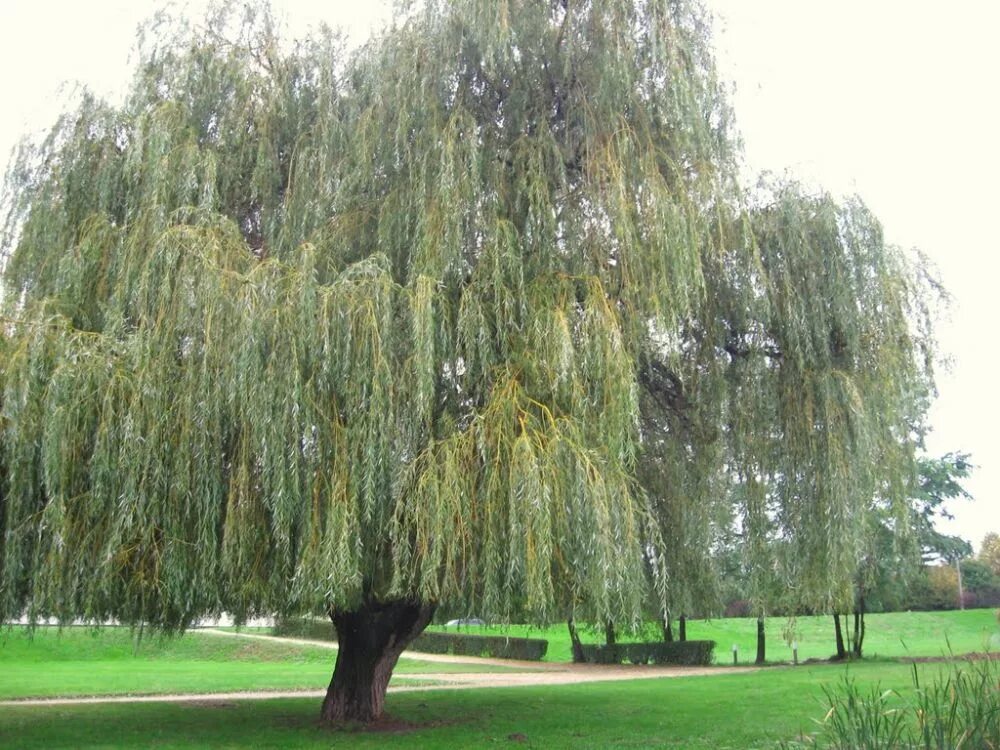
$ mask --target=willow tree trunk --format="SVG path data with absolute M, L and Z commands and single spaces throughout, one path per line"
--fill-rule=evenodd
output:
M 756 658 L 755 663 L 759 665 L 765 663 L 766 655 L 765 628 L 765 621 L 762 616 L 757 618 L 757 641 Z
M 839 614 L 834 614 L 833 616 L 835 628 L 836 650 L 836 654 L 835 658 L 838 660 L 843 660 L 847 658 L 847 652 L 844 643 L 844 638 Z
M 664 642 L 668 643 L 673 642 L 674 638 L 670 614 L 664 614 L 662 619 L 663 635 Z
M 686 615 L 682 614 L 679 618 L 679 641 L 687 641 L 686 624 Z
M 409 643 L 423 631 L 433 616 L 435 606 L 417 602 L 396 600 L 387 602 L 367 602 L 355 611 L 330 613 L 338 636 L 339 646 L 334 673 L 321 709 L 321 719 L 327 723 L 357 722 L 367 723 L 379 718 L 383 711 L 386 692 L 391 675 L 400 655 Z

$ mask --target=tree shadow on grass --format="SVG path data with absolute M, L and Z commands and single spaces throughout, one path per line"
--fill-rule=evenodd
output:
M 240 701 L 207 699 L 189 702 L 178 702 L 58 706 L 8 706 L 0 708 L 0 746 L 30 750 L 69 748 L 330 748 L 331 734 L 350 734 L 350 747 L 382 747 L 398 745 L 413 747 L 413 734 L 451 729 L 459 732 L 475 721 L 463 712 L 450 715 L 446 705 L 431 707 L 426 703 L 408 699 L 391 714 L 371 725 L 359 725 L 331 728 L 318 721 L 319 703 L 316 698 Z

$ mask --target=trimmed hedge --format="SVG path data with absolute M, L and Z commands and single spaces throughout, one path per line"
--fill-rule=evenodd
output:
M 331 621 L 327 619 L 311 618 L 291 618 L 276 621 L 271 633 L 276 636 L 302 638 L 312 640 L 337 641 L 337 637 Z
M 548 640 L 497 636 L 486 636 L 455 633 L 423 632 L 407 648 L 421 652 L 535 661 L 540 661 L 547 652 Z M 273 635 L 303 638 L 314 640 L 336 641 L 336 634 L 331 622 L 327 620 L 307 618 L 297 618 L 277 621 L 273 629 Z
M 622 643 L 611 645 L 582 645 L 584 662 L 600 664 L 621 664 L 627 662 L 634 664 L 672 664 L 690 666 L 702 666 L 711 664 L 716 641 L 689 641 L 683 641 L 648 643 Z
M 425 632 L 414 640 L 410 647 L 417 651 L 432 653 L 445 653 L 468 656 L 482 656 L 505 659 L 514 659 L 534 661 L 540 661 L 547 651 L 548 641 L 543 639 L 536 639 L 500 636 L 486 636 L 455 633 Z

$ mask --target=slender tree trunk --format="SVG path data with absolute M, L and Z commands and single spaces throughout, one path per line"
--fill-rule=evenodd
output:
M 842 628 L 839 614 L 835 613 L 833 616 L 835 628 L 836 648 L 836 660 L 843 660 L 847 658 L 847 652 L 845 647 Z
M 865 601 L 863 595 L 859 597 L 858 605 L 854 612 L 853 654 L 857 658 L 862 658 L 863 643 L 865 635 L 865 624 L 864 620 L 865 610 Z
M 615 645 L 616 641 L 616 634 L 614 624 L 612 620 L 608 620 L 605 625 L 605 639 L 607 645 Z
M 662 620 L 663 636 L 664 642 L 668 643 L 673 642 L 674 638 L 671 620 L 669 613 L 664 613 Z
M 568 628 L 571 641 L 572 660 L 576 663 L 582 663 L 586 661 L 581 642 L 573 618 L 568 618 Z
M 960 610 L 964 610 L 965 606 L 964 589 L 962 572 L 960 559 L 956 558 L 955 564 L 957 573 L 958 591 L 958 602 Z
M 686 641 L 686 617 L 683 613 L 679 618 L 679 641 Z
M 379 718 L 383 712 L 386 691 L 393 670 L 400 655 L 409 643 L 424 630 L 432 618 L 435 606 L 413 601 L 395 601 L 385 602 L 367 601 L 356 610 L 348 612 L 332 612 L 331 617 L 338 636 L 339 646 L 334 673 L 321 709 L 321 720 L 330 723 L 353 721 L 367 723 Z
M 757 646 L 755 663 L 759 665 L 765 663 L 766 655 L 765 630 L 765 621 L 763 616 L 759 616 L 757 619 Z

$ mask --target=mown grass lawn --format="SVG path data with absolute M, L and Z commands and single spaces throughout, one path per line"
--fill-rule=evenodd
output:
M 394 718 L 412 725 L 384 732 L 331 732 L 317 725 L 318 699 L 243 701 L 189 705 L 171 703 L 61 707 L 0 707 L 0 747 L 37 748 L 333 748 L 484 748 L 507 747 L 562 748 L 690 748 L 694 750 L 773 748 L 776 742 L 814 730 L 813 719 L 823 717 L 821 685 L 835 683 L 848 673 L 860 683 L 903 689 L 909 685 L 910 668 L 902 664 L 877 662 L 848 665 L 819 665 L 774 668 L 735 674 L 552 687 L 435 691 L 389 695 L 386 711 Z M 923 665 L 928 677 L 942 665 Z
M 1000 652 L 1000 630 L 995 609 L 977 609 L 965 611 L 887 613 L 866 615 L 865 657 L 892 658 L 910 656 L 938 656 L 991 650 Z M 717 641 L 716 663 L 728 664 L 732 662 L 732 646 L 736 643 L 741 663 L 752 661 L 756 651 L 756 620 L 752 618 L 721 618 L 713 620 L 687 620 L 687 638 Z M 835 652 L 833 620 L 830 616 L 797 618 L 794 624 L 800 659 L 826 659 Z M 549 639 L 545 661 L 569 661 L 571 657 L 569 636 L 565 623 L 545 628 L 516 625 L 505 627 L 461 627 L 461 632 L 476 634 L 502 634 Z M 792 652 L 783 635 L 790 621 L 783 617 L 771 617 L 766 622 L 768 660 L 775 662 L 791 661 Z M 603 643 L 603 630 L 580 628 L 581 639 L 586 643 Z M 653 639 L 661 637 L 657 628 L 650 626 L 644 636 Z M 432 626 L 432 630 L 456 632 L 455 627 Z M 632 640 L 628 633 L 619 633 L 619 641 Z
M 381 732 L 332 732 L 318 725 L 318 698 L 72 706 L 0 706 L 0 748 L 363 748 L 386 747 L 687 748 L 698 749 L 775 748 L 777 743 L 813 731 L 824 712 L 823 689 L 849 676 L 861 686 L 908 691 L 912 667 L 885 659 L 843 665 L 813 664 L 705 676 L 527 688 L 430 691 L 390 694 L 386 710 L 397 722 Z M 128 629 L 40 628 L 30 640 L 23 629 L 14 627 L 0 637 L 0 696 L 6 698 L 48 695 L 201 692 L 325 687 L 335 654 L 326 648 L 192 632 L 180 638 L 145 637 L 138 645 Z M 998 634 L 994 610 L 877 615 L 869 617 L 868 653 L 932 657 L 948 650 L 946 636 L 953 652 L 981 650 Z M 723 658 L 734 638 L 749 655 L 754 633 L 752 619 L 689 623 L 689 637 L 719 639 Z M 798 623 L 802 659 L 809 657 L 813 637 L 824 655 L 823 627 L 827 618 L 805 618 Z M 468 671 L 468 666 L 402 660 L 398 673 Z M 919 667 L 926 680 L 947 666 L 927 663 Z M 768 622 L 773 650 L 784 620 Z M 548 658 L 558 658 L 562 628 L 551 629 L 556 648 Z
M 323 689 L 328 684 L 337 652 L 324 648 L 215 635 L 193 631 L 179 637 L 168 638 L 146 634 L 139 642 L 128 628 L 104 628 L 99 631 L 81 627 L 36 629 L 33 634 L 20 627 L 0 632 L 0 699 L 36 697 L 262 690 Z M 425 672 L 499 671 L 504 668 L 422 662 L 414 659 L 401 659 L 395 673 L 400 676 L 392 684 L 407 684 L 406 674 Z

